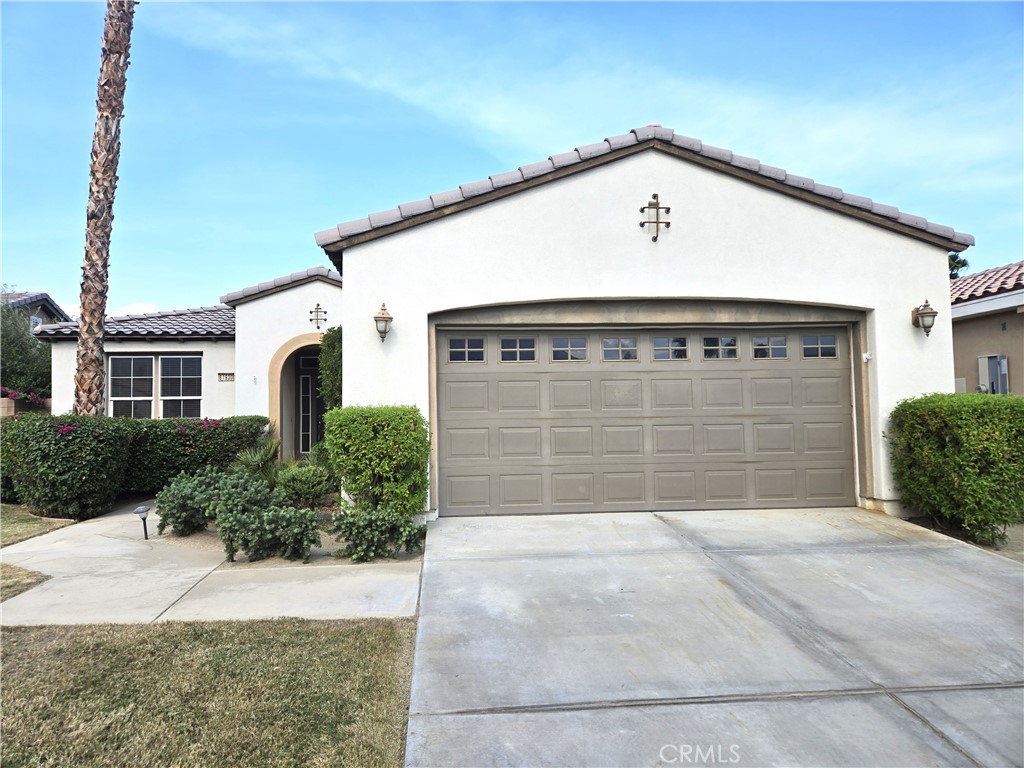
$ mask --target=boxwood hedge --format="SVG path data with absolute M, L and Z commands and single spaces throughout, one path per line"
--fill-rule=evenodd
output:
M 895 480 L 903 503 L 911 509 L 931 517 L 941 526 L 951 528 L 979 543 L 1005 542 L 1005 527 L 1022 519 L 1024 512 L 1024 398 L 975 394 L 933 394 L 900 402 L 892 413 L 887 437 L 891 446 Z

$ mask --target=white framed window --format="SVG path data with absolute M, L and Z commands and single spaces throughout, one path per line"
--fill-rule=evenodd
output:
M 501 362 L 536 362 L 537 342 L 536 337 L 504 337 L 499 340 L 499 358 Z
M 837 358 L 837 344 L 835 335 L 804 335 L 802 338 L 802 354 L 804 358 Z
M 478 362 L 485 362 L 484 338 L 480 337 L 468 337 L 456 338 L 448 338 L 448 362 L 455 363 Z
M 198 418 L 201 414 L 202 380 L 202 358 L 198 356 L 161 356 L 159 360 L 160 364 L 160 392 L 161 414 L 162 418 Z
M 654 336 L 652 339 L 652 359 L 657 361 L 666 360 L 671 360 L 684 361 L 688 359 L 688 349 L 687 338 L 684 336 Z
M 634 336 L 632 337 L 606 337 L 602 338 L 602 353 L 604 361 L 638 361 L 638 338 Z
M 109 360 L 109 414 L 114 417 L 149 418 L 153 417 L 154 373 L 154 358 L 150 356 L 111 356 Z
M 752 350 L 754 359 L 784 359 L 788 358 L 787 336 L 769 336 L 752 336 Z
M 202 414 L 202 355 L 110 355 L 108 365 L 108 413 L 115 417 L 140 418 L 198 418 Z
M 704 360 L 734 360 L 738 359 L 738 348 L 737 337 L 733 335 L 727 336 L 706 336 L 702 337 L 702 355 Z

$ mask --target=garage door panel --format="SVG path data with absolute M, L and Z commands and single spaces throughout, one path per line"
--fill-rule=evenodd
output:
M 751 358 L 753 331 L 729 331 L 737 340 L 737 359 L 702 360 L 702 330 L 673 330 L 671 338 L 688 337 L 690 359 L 668 358 L 653 359 L 655 337 L 664 340 L 666 331 L 581 331 L 587 342 L 587 360 L 552 362 L 550 340 L 556 333 L 542 330 L 511 334 L 488 331 L 454 334 L 484 338 L 486 362 L 449 364 L 444 354 L 444 331 L 439 346 L 438 414 L 439 505 L 441 514 L 526 514 L 609 510 L 818 506 L 853 504 L 852 413 L 848 362 L 839 343 L 837 358 L 803 359 L 800 330 L 771 331 L 770 339 L 785 334 L 788 357 Z M 536 358 L 524 363 L 498 361 L 498 339 L 527 336 L 536 339 Z M 637 338 L 637 360 L 602 360 L 603 338 Z M 711 329 L 709 338 L 727 336 Z

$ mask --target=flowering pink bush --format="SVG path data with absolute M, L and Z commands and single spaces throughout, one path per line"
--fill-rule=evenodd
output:
M 44 398 L 34 392 L 22 392 L 11 388 L 0 386 L 0 397 L 6 398 L 12 400 L 24 400 L 40 406 L 44 404 Z

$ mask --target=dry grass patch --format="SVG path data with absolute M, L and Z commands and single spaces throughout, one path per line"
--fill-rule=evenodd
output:
M 32 514 L 27 506 L 21 505 L 1 504 L 0 509 L 0 546 L 5 546 L 72 524 L 72 520 L 45 518 L 38 517 Z
M 0 563 L 0 601 L 13 597 L 50 578 L 50 576 L 6 563 Z
M 412 619 L 335 621 L 331 622 L 285 619 L 273 621 L 2 628 L 2 726 L 5 766 L 114 766 L 137 765 L 184 766 L 399 766 L 403 763 L 415 623 Z

